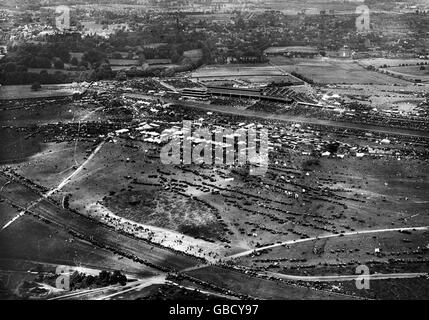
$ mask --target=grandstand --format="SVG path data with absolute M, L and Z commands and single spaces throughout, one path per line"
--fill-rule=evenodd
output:
M 181 91 L 181 96 L 185 99 L 193 99 L 204 100 L 208 100 L 209 96 L 207 88 L 186 88 Z
M 268 87 L 260 89 L 237 88 L 227 87 L 207 86 L 208 93 L 212 96 L 221 96 L 254 99 L 261 100 L 291 104 L 295 102 L 298 103 L 303 103 L 311 105 L 317 105 L 317 101 L 303 93 L 296 92 L 292 88 L 288 87 Z

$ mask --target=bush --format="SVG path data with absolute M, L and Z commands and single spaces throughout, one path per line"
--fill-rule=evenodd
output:
M 88 51 L 83 54 L 82 59 L 84 61 L 86 61 L 92 64 L 94 63 L 103 61 L 106 57 L 106 56 L 103 52 L 96 50 L 92 49 Z
M 90 287 L 104 287 L 116 284 L 125 285 L 127 281 L 126 276 L 117 270 L 112 273 L 108 271 L 102 270 L 98 276 L 87 275 L 80 273 L 76 271 L 71 275 L 70 280 L 70 286 L 71 290 L 84 289 Z
M 41 84 L 38 82 L 36 82 L 31 85 L 31 90 L 33 91 L 37 91 L 41 89 Z
M 55 58 L 53 64 L 55 69 L 64 69 L 64 62 L 59 58 Z
M 78 64 L 79 63 L 77 58 L 75 57 L 74 57 L 70 60 L 70 64 L 74 66 L 77 66 Z
M 118 52 L 114 52 L 112 55 L 112 59 L 122 59 L 122 57 L 121 53 Z
M 127 74 L 123 71 L 121 71 L 117 73 L 116 76 L 116 80 L 120 81 L 124 81 L 127 80 Z
M 5 72 L 15 72 L 17 68 L 17 67 L 16 63 L 12 62 L 8 62 L 5 66 Z

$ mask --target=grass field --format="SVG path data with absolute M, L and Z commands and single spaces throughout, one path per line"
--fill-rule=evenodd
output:
M 373 71 L 369 71 L 358 65 L 355 61 L 351 60 L 327 58 L 309 59 L 297 58 L 299 59 L 280 57 L 273 57 L 269 59 L 273 64 L 278 66 L 283 70 L 287 72 L 296 72 L 310 79 L 319 84 L 394 84 L 407 84 L 407 81 L 395 78 Z
M 421 300 L 426 299 L 429 295 L 429 280 L 423 276 L 419 278 L 409 279 L 394 279 L 371 281 L 369 290 L 360 290 L 356 288 L 356 284 L 352 281 L 346 282 L 334 282 L 324 285 L 328 288 L 333 288 L 336 290 L 340 290 L 349 294 L 358 295 L 364 298 L 380 300 Z
M 110 64 L 113 66 L 138 66 L 139 64 L 139 60 L 129 59 L 109 59 Z
M 295 79 L 289 76 L 277 68 L 278 67 L 263 64 L 259 65 L 232 65 L 212 65 L 201 68 L 193 72 L 191 76 L 195 79 L 202 81 L 227 80 L 235 79 L 252 83 L 268 83 L 272 81 L 294 81 Z
M 71 96 L 79 88 L 75 88 L 72 84 L 52 84 L 50 85 L 42 85 L 42 89 L 35 91 L 31 90 L 31 85 L 16 85 L 0 86 L 0 100 L 13 99 L 38 98 L 48 97 L 63 96 Z
M 401 75 L 405 78 L 413 80 L 414 79 L 419 79 L 423 82 L 428 82 L 429 80 L 429 66 L 425 64 L 425 66 L 400 66 L 387 68 L 387 70 L 397 75 Z M 423 67 L 424 69 L 425 70 L 420 69 Z
M 222 229 L 218 227 L 215 217 L 208 208 L 194 201 L 162 189 L 159 184 L 156 188 L 144 184 L 156 183 L 149 175 L 156 174 L 157 170 L 165 167 L 150 159 L 145 151 L 151 147 L 147 144 L 138 142 L 131 144 L 121 139 L 114 143 L 109 143 L 104 146 L 94 159 L 77 178 L 65 187 L 62 194 L 70 193 L 74 194 L 70 200 L 70 206 L 118 228 L 124 228 L 144 238 L 149 238 L 155 242 L 181 250 L 199 255 L 216 252 L 221 249 L 220 245 L 191 237 L 197 235 L 203 235 L 208 238 L 212 238 L 218 233 L 222 233 Z M 151 229 L 151 225 L 156 232 L 145 231 Z M 160 193 L 167 196 L 161 198 Z
M 411 231 L 404 233 L 396 231 L 376 234 L 366 234 L 315 240 L 303 243 L 277 247 L 251 257 L 242 258 L 240 262 L 253 267 L 268 267 L 272 271 L 289 274 L 314 275 L 321 275 L 354 274 L 356 267 L 360 264 L 366 264 L 377 263 L 370 268 L 371 273 L 384 273 L 407 272 L 425 270 L 425 259 L 429 259 L 429 252 L 425 249 L 429 243 L 429 231 Z M 409 263 L 406 270 L 398 263 L 393 262 L 399 258 L 415 262 L 413 269 Z M 381 252 L 376 254 L 376 249 Z
M 77 235 L 86 242 L 95 244 L 90 246 L 98 249 L 103 248 L 110 248 L 115 250 L 112 252 L 122 252 L 121 256 L 134 257 L 139 257 L 140 261 L 135 261 L 141 263 L 144 261 L 162 267 L 180 269 L 192 266 L 198 261 L 188 256 L 178 255 L 173 252 L 157 247 L 135 238 L 126 236 L 102 225 L 98 222 L 64 209 L 59 205 L 43 198 L 34 190 L 16 181 L 12 183 L 4 184 L 11 179 L 2 173 L 0 176 L 0 183 L 5 185 L 1 192 L 1 197 L 21 207 L 26 207 L 36 199 L 38 204 L 31 208 L 31 212 L 32 216 L 40 216 L 44 218 L 43 223 L 55 226 L 57 230 L 65 230 L 73 235 Z M 0 243 L 9 246 L 13 246 L 15 242 L 14 237 L 26 237 L 29 229 L 34 237 L 39 236 L 44 239 L 34 228 L 15 229 L 20 227 L 21 217 L 0 233 L 0 237 L 4 237 Z M 25 257 L 25 254 L 20 254 L 18 250 L 10 249 L 10 256 L 16 258 Z M 45 241 L 50 241 L 49 236 Z M 96 244 L 103 243 L 102 246 Z M 61 246 L 57 248 L 60 250 Z M 28 250 L 24 248 L 21 250 Z
M 3 201 L 4 202 L 0 202 L 0 225 L 2 226 L 4 225 L 14 217 L 18 215 L 19 214 L 19 210 L 18 209 L 13 207 L 9 204 Z
M 188 58 L 194 63 L 198 62 L 201 58 L 202 58 L 203 54 L 201 49 L 196 49 L 194 50 L 190 50 L 183 52 L 183 57 Z
M 390 67 L 397 67 L 403 64 L 413 65 L 417 65 L 417 63 L 427 62 L 427 60 L 417 59 L 405 59 L 383 58 L 372 58 L 370 59 L 360 59 L 359 62 L 364 65 L 367 66 L 371 65 L 377 68 L 379 68 L 385 65 L 389 66 Z
M 273 281 L 247 276 L 239 272 L 221 268 L 214 266 L 209 267 L 189 272 L 188 274 L 195 277 L 201 277 L 217 285 L 239 293 L 262 299 L 283 299 L 288 300 L 299 299 L 347 299 L 348 297 L 332 294 L 303 287 L 288 284 L 276 281 Z
M 83 72 L 79 71 L 73 71 L 64 69 L 60 69 L 48 68 L 49 69 L 43 68 L 28 68 L 28 72 L 40 74 L 41 71 L 46 71 L 48 74 L 63 73 L 70 75 L 78 75 Z
M 138 274 L 141 276 L 146 276 L 156 273 L 153 269 L 142 265 L 127 258 L 116 255 L 106 250 L 95 248 L 89 243 L 83 241 L 75 237 L 64 231 L 40 221 L 30 216 L 24 216 L 12 226 L 0 233 L 1 244 L 0 259 L 29 261 L 61 265 L 80 266 L 98 269 L 123 270 L 129 273 Z

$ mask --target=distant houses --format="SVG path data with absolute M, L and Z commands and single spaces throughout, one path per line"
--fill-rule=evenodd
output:
M 304 46 L 288 46 L 284 47 L 271 47 L 265 50 L 264 49 L 264 54 L 268 56 L 285 55 L 283 56 L 294 57 L 315 57 L 320 55 L 319 51 L 316 47 Z

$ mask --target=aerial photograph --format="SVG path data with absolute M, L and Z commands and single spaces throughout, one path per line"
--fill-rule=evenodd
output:
M 256 315 L 261 300 L 429 300 L 429 0 L 0 0 L 0 300 L 136 300 L 167 303 L 164 314 L 219 318 L 223 315 Z M 209 309 L 200 307 L 197 301 L 208 303 Z

